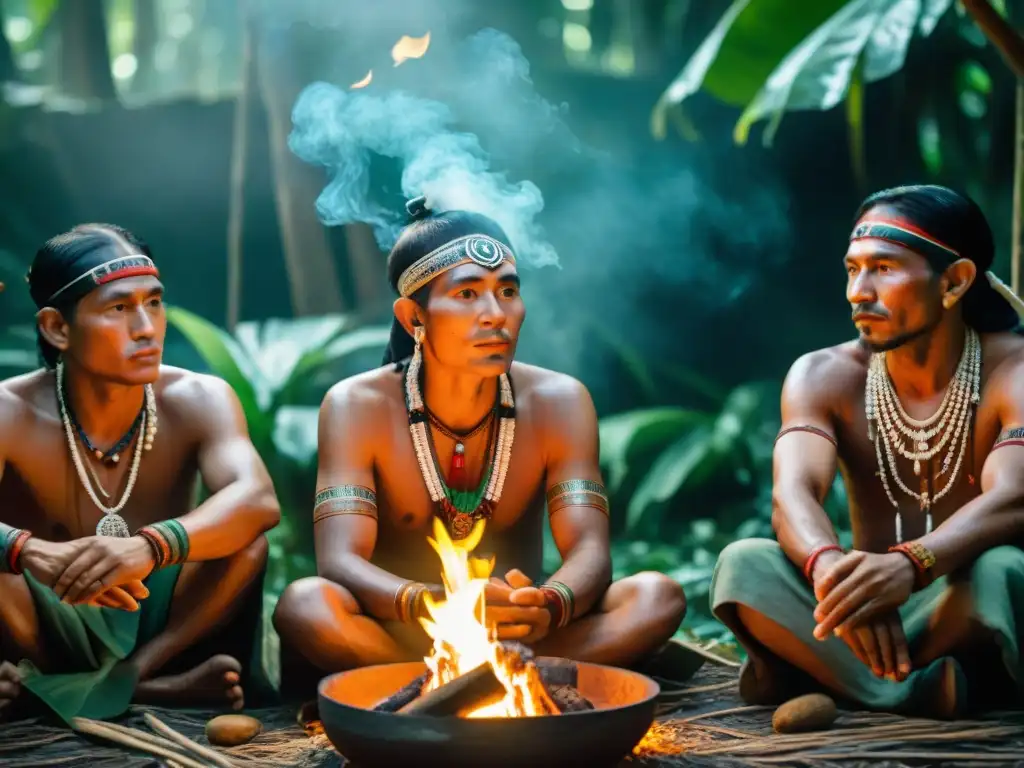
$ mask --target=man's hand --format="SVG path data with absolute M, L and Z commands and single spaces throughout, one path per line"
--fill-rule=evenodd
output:
M 36 580 L 48 587 L 53 588 L 64 571 L 89 545 L 89 539 L 83 539 L 67 542 L 52 542 L 33 536 L 26 542 L 19 559 L 20 569 L 30 571 Z M 130 611 L 138 610 L 139 606 L 137 601 L 147 598 L 149 594 L 148 589 L 139 581 L 133 581 L 107 590 L 88 602 L 92 605 Z
M 75 604 L 90 603 L 102 593 L 113 587 L 125 586 L 135 582 L 140 582 L 150 574 L 155 566 L 155 558 L 149 543 L 142 537 L 121 538 L 96 536 L 81 540 L 88 543 L 77 556 L 63 571 L 54 585 L 54 591 L 64 602 Z
M 488 624 L 496 625 L 498 640 L 516 640 L 529 644 L 536 643 L 545 637 L 550 630 L 551 614 L 546 605 L 546 598 L 527 576 L 516 568 L 507 573 L 505 582 L 493 577 L 485 587 L 486 614 Z
M 815 595 L 819 602 L 813 616 L 818 623 L 813 634 L 819 641 L 834 632 L 840 636 L 876 617 L 890 613 L 903 605 L 912 593 L 915 580 L 914 567 L 908 559 L 900 553 L 880 554 L 852 551 L 835 561 L 820 578 L 815 579 Z
M 888 614 L 871 620 L 864 624 L 842 633 L 840 637 L 851 649 L 861 662 L 868 666 L 877 677 L 898 681 L 904 680 L 909 674 L 912 668 L 908 646 L 901 620 L 896 610 Z

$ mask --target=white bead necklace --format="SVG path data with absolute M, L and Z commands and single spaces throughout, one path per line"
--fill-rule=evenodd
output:
M 869 439 L 874 443 L 879 476 L 888 499 L 896 510 L 895 525 L 897 542 L 902 542 L 902 518 L 897 501 L 888 482 L 887 468 L 899 490 L 916 500 L 926 515 L 926 533 L 932 530 L 931 507 L 952 490 L 967 451 L 974 409 L 980 399 L 981 344 L 977 333 L 968 327 L 961 359 L 940 405 L 932 416 L 924 420 L 915 420 L 905 413 L 887 370 L 885 353 L 873 354 L 868 371 L 865 402 Z M 920 477 L 922 470 L 921 461 L 929 461 L 941 452 L 947 448 L 938 476 L 949 473 L 944 487 L 932 496 L 930 491 L 931 471 L 923 479 L 920 493 L 910 489 L 899 475 L 896 463 L 896 454 L 914 462 L 914 474 Z
M 157 429 L 155 396 L 152 385 L 147 384 L 144 389 L 145 409 L 140 426 L 141 435 L 137 440 L 129 473 L 127 485 L 120 501 L 114 507 L 107 507 L 100 500 L 93 487 L 79 452 L 68 408 L 64 398 L 64 370 L 63 363 L 58 363 L 56 371 L 56 387 L 61 416 L 72 460 L 80 481 L 95 505 L 102 511 L 103 515 L 96 528 L 97 535 L 124 538 L 130 537 L 130 530 L 125 520 L 119 514 L 127 504 L 137 479 L 143 452 L 151 450 Z

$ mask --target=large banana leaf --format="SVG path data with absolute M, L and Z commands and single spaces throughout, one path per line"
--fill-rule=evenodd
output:
M 700 424 L 709 424 L 713 415 L 677 407 L 660 407 L 626 412 L 601 419 L 599 427 L 601 454 L 601 464 L 607 468 L 608 475 L 606 479 L 609 492 L 613 494 L 618 490 L 634 463 L 650 453 L 677 441 L 683 433 Z
M 666 503 L 681 493 L 699 486 L 734 462 L 734 456 L 749 452 L 748 442 L 757 425 L 763 422 L 766 407 L 772 402 L 773 385 L 755 383 L 738 387 L 731 392 L 722 410 L 713 420 L 698 424 L 660 454 L 638 486 L 629 503 L 626 524 L 627 531 L 636 530 L 652 514 L 660 512 Z
M 928 36 L 953 0 L 736 0 L 657 103 L 652 122 L 656 134 L 664 132 L 665 113 L 702 88 L 726 104 L 746 107 L 734 131 L 738 144 L 746 141 L 751 125 L 763 118 L 773 119 L 764 139 L 769 143 L 785 111 L 831 109 L 844 98 L 859 63 L 865 84 L 891 75 L 902 67 L 913 32 Z
M 235 392 L 242 406 L 254 443 L 258 446 L 266 445 L 270 438 L 272 426 L 262 412 L 252 382 L 254 376 L 252 364 L 247 364 L 246 355 L 236 340 L 230 334 L 203 318 L 179 307 L 167 307 L 167 320 L 184 335 L 210 368 L 213 374 L 225 380 Z

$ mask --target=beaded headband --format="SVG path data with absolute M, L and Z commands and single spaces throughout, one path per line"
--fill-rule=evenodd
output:
M 854 229 L 850 238 L 851 242 L 856 240 L 870 238 L 883 240 L 904 246 L 922 254 L 927 258 L 936 260 L 947 264 L 960 258 L 960 254 L 955 250 L 922 232 L 904 223 L 880 220 L 870 220 L 859 223 Z
M 948 264 L 961 258 L 959 252 L 905 222 L 899 222 L 883 220 L 870 220 L 859 223 L 851 234 L 850 241 L 869 238 L 880 239 L 909 248 L 932 261 Z M 1019 317 L 1024 321 L 1024 301 L 1007 285 L 991 271 L 985 271 L 985 277 L 990 287 L 1013 308 Z
M 105 284 L 117 279 L 146 275 L 159 276 L 159 272 L 151 258 L 142 254 L 133 254 L 127 256 L 116 258 L 92 268 L 60 288 L 48 298 L 47 303 L 52 303 L 62 294 L 85 279 L 91 285 L 91 289 Z
M 514 254 L 506 245 L 491 237 L 480 234 L 472 234 L 457 238 L 432 251 L 419 259 L 403 271 L 398 281 L 398 290 L 400 295 L 407 298 L 439 275 L 457 266 L 467 263 L 474 263 L 489 269 L 495 269 L 504 261 L 515 263 Z

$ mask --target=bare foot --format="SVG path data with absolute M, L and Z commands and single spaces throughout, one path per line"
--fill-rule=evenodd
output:
M 178 675 L 158 677 L 140 682 L 137 686 L 134 699 L 136 703 L 159 705 L 225 705 L 232 710 L 239 711 L 244 707 L 244 697 L 240 682 L 241 664 L 229 655 L 216 655 L 194 668 Z

